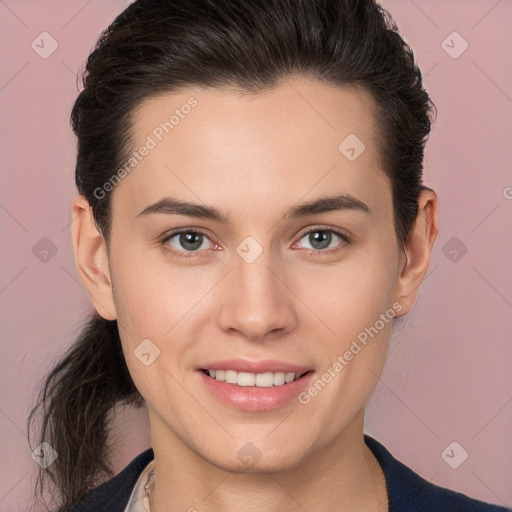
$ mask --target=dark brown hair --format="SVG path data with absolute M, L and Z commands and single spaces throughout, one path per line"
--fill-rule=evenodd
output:
M 99 197 L 95 191 L 111 179 L 133 149 L 130 133 L 136 108 L 149 97 L 189 86 L 228 87 L 242 92 L 257 93 L 278 85 L 280 80 L 296 75 L 304 75 L 333 85 L 362 87 L 371 94 L 376 106 L 381 165 L 392 186 L 395 230 L 398 242 L 403 245 L 415 221 L 422 182 L 424 147 L 430 131 L 435 108 L 423 86 L 421 73 L 415 62 L 411 48 L 405 43 L 389 13 L 373 0 L 137 0 L 124 10 L 102 34 L 88 59 L 83 76 L 83 90 L 79 93 L 71 113 L 72 128 L 77 137 L 76 183 L 78 190 L 92 206 L 95 221 L 108 246 L 111 226 L 110 195 Z M 122 350 L 116 321 L 106 321 L 94 312 L 77 339 L 45 379 L 38 400 L 27 421 L 30 440 L 30 427 L 38 411 L 43 414 L 39 442 L 47 441 L 60 455 L 55 462 L 39 474 L 35 492 L 42 497 L 48 478 L 58 492 L 58 510 L 62 512 L 81 499 L 102 480 L 111 475 L 108 414 L 116 403 L 130 404 L 139 407 L 144 403 L 129 374 Z

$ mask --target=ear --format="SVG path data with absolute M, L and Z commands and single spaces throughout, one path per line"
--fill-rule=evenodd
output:
M 404 245 L 402 256 L 400 260 L 400 266 L 401 270 L 398 282 L 396 299 L 403 306 L 397 317 L 407 314 L 412 308 L 415 302 L 419 288 L 425 277 L 429 266 L 432 248 L 438 233 L 437 204 L 437 194 L 429 188 L 424 188 L 420 193 L 418 203 L 418 213 L 413 228 Z
M 106 243 L 104 238 L 97 228 L 94 219 L 92 209 L 88 202 L 83 196 L 79 195 L 73 202 L 72 240 L 74 249 L 75 261 L 80 277 L 99 315 L 108 320 L 113 320 L 117 318 L 114 302 Z

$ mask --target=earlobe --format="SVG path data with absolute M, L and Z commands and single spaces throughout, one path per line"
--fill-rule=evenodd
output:
M 420 192 L 418 203 L 418 213 L 413 228 L 404 245 L 400 266 L 401 270 L 397 288 L 397 300 L 403 306 L 399 316 L 407 314 L 412 308 L 416 300 L 418 291 L 428 271 L 432 249 L 438 233 L 437 206 L 437 195 L 433 190 L 426 188 Z
M 75 257 L 75 263 L 82 282 L 92 301 L 95 308 L 99 315 L 108 320 L 113 320 L 117 318 L 114 301 L 108 257 L 105 239 L 96 227 L 91 206 L 83 196 L 78 195 L 73 202 L 73 208 L 72 239 Z

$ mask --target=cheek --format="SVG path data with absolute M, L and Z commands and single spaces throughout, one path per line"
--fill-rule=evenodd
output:
M 355 261 L 351 265 L 330 274 L 330 279 L 325 281 L 325 294 L 318 296 L 318 301 L 315 306 L 324 324 L 329 327 L 330 333 L 322 326 L 320 326 L 327 335 L 320 336 L 311 323 L 312 336 L 316 337 L 317 345 L 314 350 L 321 361 L 319 365 L 319 380 L 327 384 L 316 384 L 306 391 L 302 403 L 315 403 L 314 407 L 326 414 L 331 410 L 342 409 L 346 412 L 334 421 L 330 431 L 334 435 L 347 419 L 359 410 L 372 391 L 385 364 L 394 315 L 397 311 L 393 307 L 396 276 L 391 270 L 393 266 L 393 259 L 382 258 L 382 251 L 375 249 Z M 322 398 L 315 402 L 317 396 Z
M 204 309 L 206 301 L 198 304 L 200 298 L 206 296 L 216 280 L 206 279 L 204 273 L 201 278 L 184 267 L 178 269 L 165 264 L 163 257 L 158 264 L 147 264 L 147 257 L 137 256 L 137 251 L 127 251 L 131 256 L 113 261 L 116 308 L 120 332 L 127 360 L 134 357 L 133 351 L 140 351 L 139 345 L 149 339 L 158 349 L 154 349 L 150 343 L 150 351 L 160 352 L 157 366 L 173 372 L 180 366 L 186 365 L 187 350 L 193 346 L 198 326 L 202 326 L 201 313 Z M 140 362 L 136 360 L 132 365 L 137 375 L 140 371 Z
M 351 375 L 351 379 L 361 385 L 366 381 L 371 388 L 374 378 L 368 373 L 370 368 L 377 374 L 384 363 L 394 315 L 398 312 L 394 307 L 397 278 L 396 265 L 397 252 L 384 248 L 379 244 L 366 247 L 347 262 L 329 270 L 325 275 L 318 276 L 316 291 L 312 299 L 312 307 L 324 325 L 316 323 L 325 335 L 318 338 L 322 345 L 317 348 L 326 355 L 321 366 L 328 368 L 334 364 L 339 356 L 343 357 L 343 369 L 344 379 Z M 308 286 L 312 289 L 314 280 L 310 280 Z M 317 287 L 322 282 L 322 293 Z
M 306 279 L 305 287 L 315 291 L 312 296 L 319 310 L 327 314 L 335 323 L 340 324 L 348 323 L 358 325 L 372 321 L 391 306 L 394 301 L 398 277 L 396 270 L 397 262 L 397 253 L 384 248 L 379 244 L 375 244 L 360 249 L 352 254 L 350 258 Z
M 124 322 L 127 330 L 147 337 L 151 335 L 161 337 L 174 309 L 172 301 L 178 304 L 179 290 L 175 279 L 170 276 L 165 276 L 166 268 L 160 263 L 159 248 L 146 248 L 140 243 L 112 239 L 111 256 L 112 278 L 114 284 L 116 308 L 119 319 Z
M 169 278 L 162 278 L 154 267 L 138 264 L 136 258 L 127 258 L 116 267 L 115 281 L 116 285 L 116 306 L 120 336 L 127 365 L 131 376 L 137 388 L 146 401 L 151 404 L 179 403 L 181 397 L 179 389 L 172 377 L 181 373 L 187 340 L 191 337 L 182 331 L 192 317 L 186 316 L 189 301 L 184 301 L 179 290 Z

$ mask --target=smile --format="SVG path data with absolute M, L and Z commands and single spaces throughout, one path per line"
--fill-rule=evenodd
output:
M 256 373 L 244 372 L 239 372 L 235 370 L 217 370 L 203 369 L 201 371 L 213 379 L 219 381 L 244 387 L 263 387 L 282 386 L 299 379 L 308 371 L 301 374 L 293 372 L 283 372 L 279 371 L 275 372 Z

